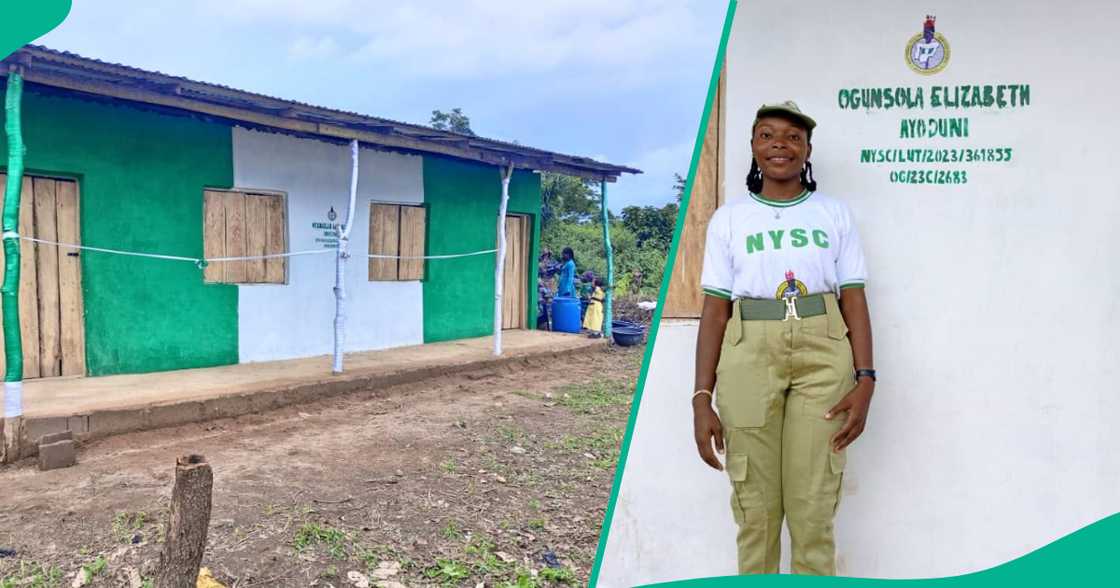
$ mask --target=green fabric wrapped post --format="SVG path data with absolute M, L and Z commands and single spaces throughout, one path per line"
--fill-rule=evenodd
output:
M 22 77 L 14 71 L 8 74 L 5 108 L 6 117 L 5 126 L 9 148 L 6 187 L 2 221 L 4 256 L 4 275 L 2 289 L 3 324 L 6 367 L 5 382 L 21 382 L 23 373 L 19 315 L 18 293 L 20 278 L 20 246 L 18 232 L 20 202 L 25 150 L 22 140 L 20 121 L 20 110 L 23 82 Z M 19 416 L 11 414 L 11 399 L 6 399 L 5 416 Z
M 609 215 L 607 203 L 607 183 L 605 179 L 601 181 L 601 211 L 603 227 L 603 236 L 607 270 L 604 307 L 604 318 L 603 335 L 609 339 L 612 335 L 612 326 L 613 314 L 612 309 L 614 282 L 613 252 L 610 238 Z

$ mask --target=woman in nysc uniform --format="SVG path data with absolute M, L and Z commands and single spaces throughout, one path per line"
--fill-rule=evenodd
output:
M 732 512 L 738 527 L 737 542 L 739 573 L 778 573 L 782 519 L 790 530 L 794 574 L 835 575 L 833 520 L 838 506 L 846 447 L 862 433 L 875 384 L 869 313 L 863 287 L 867 275 L 859 239 L 849 208 L 837 199 L 817 192 L 810 162 L 812 129 L 817 125 L 791 101 L 760 108 L 750 138 L 753 157 L 748 181 L 748 198 L 719 207 L 709 222 L 701 281 L 705 295 L 698 336 L 693 406 L 696 444 L 702 460 L 717 470 L 724 469 L 715 452 L 726 453 L 725 468 L 732 484 Z

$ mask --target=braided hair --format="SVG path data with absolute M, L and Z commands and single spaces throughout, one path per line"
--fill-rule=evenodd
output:
M 746 182 L 749 191 L 755 194 L 760 194 L 763 187 L 763 176 L 755 158 L 752 155 L 751 167 L 747 177 Z M 817 183 L 813 177 L 812 166 L 810 162 L 806 160 L 805 165 L 800 175 L 801 184 L 809 191 L 817 191 Z M 806 142 L 811 145 L 811 139 L 812 131 L 806 128 Z M 797 122 L 795 119 L 789 118 L 793 122 Z M 752 126 L 752 135 L 755 130 Z

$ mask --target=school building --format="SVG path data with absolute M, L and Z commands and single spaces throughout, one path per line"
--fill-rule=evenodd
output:
M 15 70 L 23 76 L 22 133 L 26 151 L 20 218 L 20 235 L 45 242 L 22 242 L 20 307 L 25 379 L 130 374 L 308 357 L 331 353 L 333 341 L 335 249 L 348 206 L 351 167 L 350 140 L 360 141 L 360 166 L 347 286 L 346 352 L 364 351 L 483 336 L 494 332 L 495 256 L 491 253 L 446 259 L 413 259 L 494 250 L 503 168 L 513 165 L 506 230 L 508 240 L 502 325 L 509 329 L 534 329 L 542 171 L 610 182 L 638 170 L 514 144 L 305 104 L 87 58 L 38 46 L 26 46 L 3 61 L 1 77 Z M 255 256 L 304 251 L 296 256 L 198 265 L 189 261 L 132 256 L 120 252 L 138 252 L 186 258 Z M 47 242 L 111 250 L 75 250 Z M 7 140 L 0 136 L 0 152 L 7 153 Z M 407 257 L 367 259 L 367 254 Z

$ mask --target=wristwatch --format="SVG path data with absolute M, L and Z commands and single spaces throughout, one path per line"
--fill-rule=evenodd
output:
M 855 378 L 857 381 L 862 377 L 869 377 L 873 382 L 877 382 L 876 370 L 872 369 L 855 369 Z

